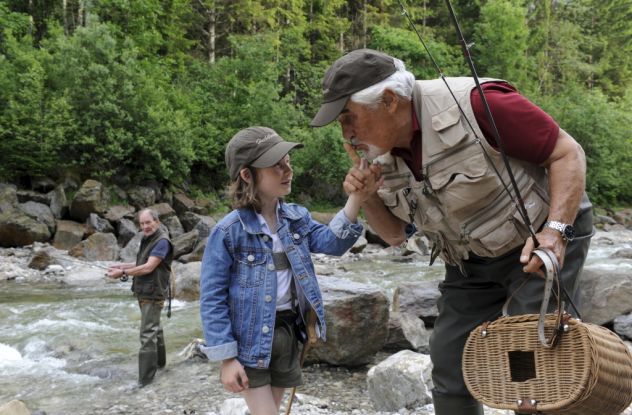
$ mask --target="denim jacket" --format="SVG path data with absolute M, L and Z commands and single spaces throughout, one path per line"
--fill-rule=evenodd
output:
M 270 360 L 276 312 L 277 277 L 272 257 L 272 239 L 263 233 L 255 212 L 251 209 L 239 209 L 231 212 L 215 226 L 209 237 L 202 262 L 200 285 L 200 311 L 206 346 L 201 349 L 210 360 L 216 361 L 236 357 L 245 367 L 268 368 Z M 326 331 L 322 299 L 310 253 L 314 252 L 340 256 L 350 249 L 362 232 L 363 227 L 360 223 L 352 224 L 341 209 L 328 226 L 314 221 L 306 208 L 299 205 L 279 202 L 277 232 L 290 263 L 299 299 L 317 312 L 321 338 L 325 338 Z

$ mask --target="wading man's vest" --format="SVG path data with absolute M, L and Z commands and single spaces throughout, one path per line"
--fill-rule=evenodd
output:
M 134 277 L 131 289 L 139 299 L 147 299 L 162 300 L 166 299 L 170 280 L 171 270 L 171 265 L 173 257 L 173 247 L 171 247 L 167 256 L 160 263 L 150 274 Z M 137 256 L 136 265 L 140 265 L 145 264 L 148 260 L 152 250 L 161 239 L 166 239 L 170 246 L 171 243 L 166 232 L 159 228 L 151 235 L 143 237 Z
M 433 260 L 438 254 L 447 264 L 458 265 L 469 256 L 470 252 L 483 257 L 497 257 L 523 245 L 530 234 L 493 167 L 494 166 L 513 194 L 509 177 L 499 152 L 489 145 L 476 122 L 470 100 L 470 92 L 476 86 L 472 78 L 446 78 L 454 94 L 471 125 L 467 123 L 442 80 L 417 81 L 413 93 L 413 103 L 421 128 L 422 150 L 422 180 L 417 182 L 403 159 L 387 154 L 377 159 L 383 166 L 384 184 L 378 193 L 392 213 L 406 222 L 415 224 L 432 242 Z M 510 158 L 510 164 L 530 219 L 536 230 L 543 224 L 548 214 L 548 185 L 545 168 Z M 484 78 L 481 82 L 500 81 Z

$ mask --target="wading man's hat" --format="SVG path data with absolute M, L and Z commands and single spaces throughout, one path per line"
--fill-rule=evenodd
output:
M 259 168 L 264 168 L 273 166 L 281 160 L 291 149 L 303 147 L 303 144 L 286 141 L 277 134 L 273 129 L 265 127 L 255 126 L 241 130 L 233 136 L 227 145 L 225 152 L 225 161 L 228 168 L 231 180 L 235 180 L 239 175 L 240 170 L 248 166 Z
M 335 120 L 344 108 L 350 96 L 355 93 L 380 82 L 397 71 L 392 57 L 383 53 L 369 49 L 359 49 L 348 53 L 334 62 L 325 73 L 323 80 L 323 102 L 318 112 L 311 122 L 310 126 L 317 127 L 325 126 Z

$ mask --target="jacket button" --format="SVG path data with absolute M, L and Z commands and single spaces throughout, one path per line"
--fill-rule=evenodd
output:
M 270 330 L 268 326 L 266 325 L 265 324 L 262 328 L 262 332 L 265 334 L 267 334 Z
M 253 255 L 248 255 L 247 259 L 249 262 L 253 262 L 255 258 Z
M 270 238 L 266 235 L 265 234 L 262 238 L 263 240 L 267 242 L 269 239 Z
M 274 264 L 273 263 L 269 263 L 267 267 L 269 271 L 273 271 L 275 268 Z
M 294 239 L 296 240 L 300 239 L 300 235 L 296 233 L 294 233 L 293 236 Z
M 257 363 L 258 366 L 260 367 L 264 367 L 264 361 L 263 359 L 259 359 Z
M 268 303 L 272 301 L 272 296 L 270 295 L 266 295 L 265 298 L 265 302 L 269 302 Z

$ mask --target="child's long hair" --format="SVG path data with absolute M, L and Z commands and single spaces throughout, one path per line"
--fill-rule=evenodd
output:
M 250 183 L 246 182 L 240 175 L 230 185 L 228 189 L 228 196 L 231 200 L 233 209 L 251 208 L 258 212 L 261 210 L 261 202 L 258 197 L 257 193 L 256 184 L 257 178 L 256 169 L 249 167 L 248 168 L 251 174 L 251 179 Z

